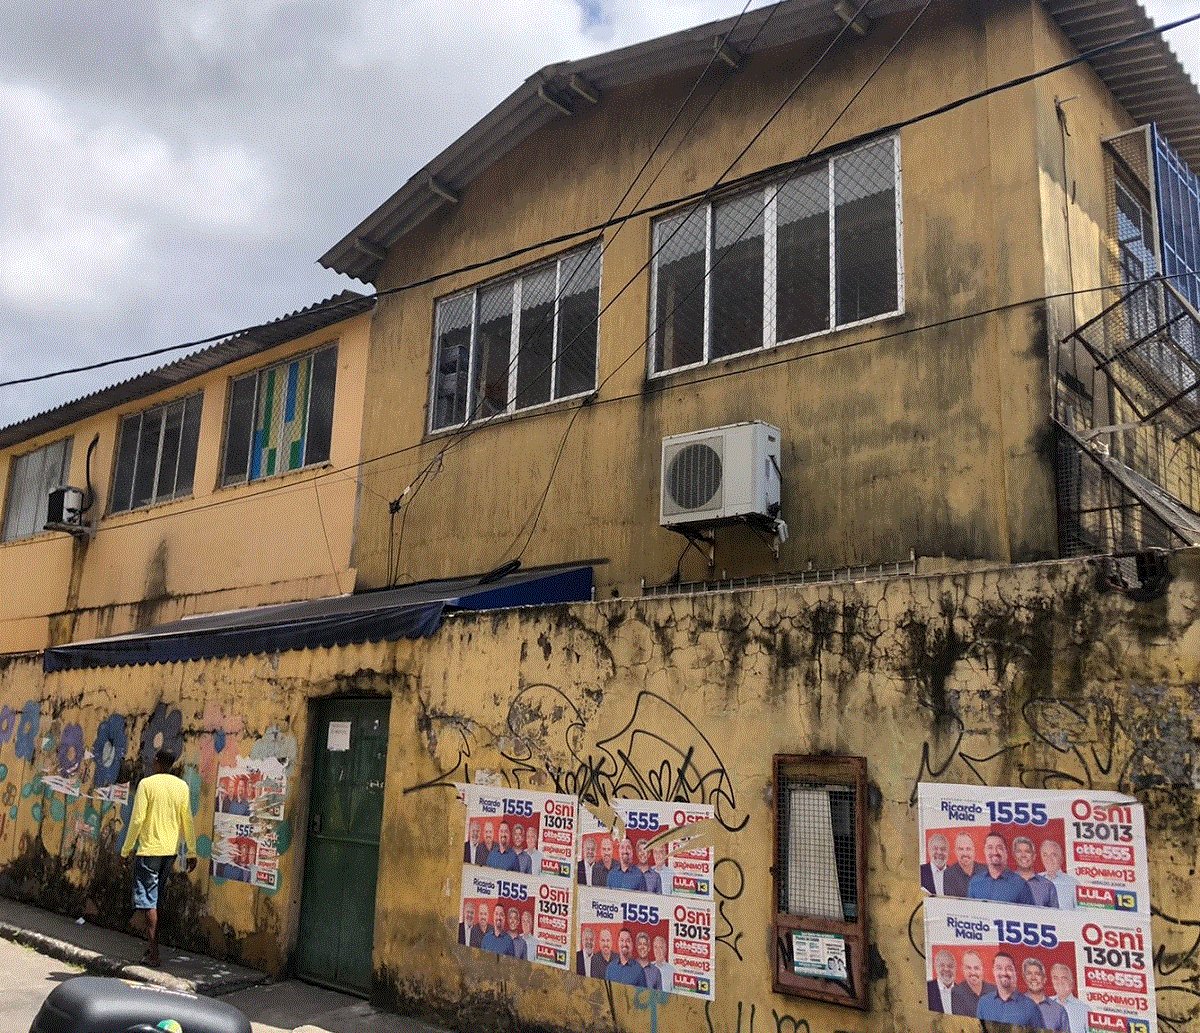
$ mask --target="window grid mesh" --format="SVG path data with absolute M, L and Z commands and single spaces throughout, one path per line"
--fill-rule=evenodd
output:
M 776 860 L 779 875 L 777 909 L 780 914 L 852 922 L 857 920 L 859 910 L 858 887 L 857 801 L 855 787 L 848 785 L 835 785 L 791 775 L 782 775 L 779 782 L 776 837 L 779 854 Z
M 685 209 L 654 221 L 654 255 L 652 283 L 652 370 L 658 374 L 773 346 L 900 311 L 902 307 L 902 277 L 899 262 L 900 208 L 897 140 L 889 137 L 837 156 L 777 181 L 730 193 L 705 206 Z

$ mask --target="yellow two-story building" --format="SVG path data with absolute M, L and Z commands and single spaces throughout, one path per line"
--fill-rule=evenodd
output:
M 130 786 L 161 743 L 180 750 L 206 863 L 180 884 L 183 916 L 167 938 L 475 1030 L 876 1033 L 969 1033 L 978 1017 L 931 1012 L 933 971 L 921 948 L 921 853 L 914 806 L 920 782 L 1120 790 L 1145 802 L 1161 1029 L 1199 1023 L 1197 732 L 1200 645 L 1197 493 L 1200 96 L 1136 0 L 788 0 L 642 44 L 541 69 L 333 246 L 321 261 L 381 292 L 304 312 L 272 338 L 240 337 L 202 369 L 195 358 L 0 433 L 4 511 L 0 624 L 0 661 L 0 889 L 117 925 L 127 917 L 127 879 L 110 861 L 125 828 L 114 790 Z M 627 987 L 579 973 L 570 931 L 568 971 L 474 949 L 459 896 L 468 849 L 460 786 L 473 782 L 565 792 L 603 816 L 618 797 L 712 804 L 714 999 Z M 231 847 L 218 799 L 221 770 L 258 763 L 287 779 L 267 824 Z M 844 939 L 846 979 L 821 982 L 798 972 L 789 948 L 798 929 Z M 82 489 L 82 517 L 49 521 L 49 493 L 63 481 Z
M 848 34 L 830 43 L 856 6 L 792 1 L 721 24 L 542 70 L 418 173 L 323 256 L 323 264 L 394 293 L 381 301 L 374 330 L 364 452 L 393 457 L 369 470 L 357 560 L 364 586 L 491 568 L 517 557 L 528 565 L 604 556 L 603 593 L 639 594 L 641 587 L 923 561 L 1018 562 L 1139 543 L 1184 544 L 1169 528 L 1138 537 L 1097 516 L 1090 485 L 1065 483 L 1058 454 L 1065 409 L 1081 431 L 1136 421 L 1192 382 L 1196 259 L 1171 260 L 1162 233 L 1194 218 L 1197 92 L 1162 39 L 1152 33 L 1122 49 L 1102 49 L 1152 25 L 1136 3 L 938 2 L 914 21 L 919 4 L 869 4 Z M 1147 311 L 1129 341 L 1167 325 L 1162 394 L 1124 415 L 1118 373 L 1069 336 L 1123 297 L 1119 287 L 1161 272 L 1179 274 L 1128 303 Z M 748 512 L 719 503 L 720 463 L 734 493 L 748 460 L 728 436 L 700 436 L 691 474 L 664 438 L 756 421 L 779 429 L 778 454 L 764 472 L 767 501 Z M 1191 505 L 1200 507 L 1200 465 L 1191 436 L 1171 460 L 1183 473 L 1148 469 L 1166 451 L 1134 441 L 1155 434 L 1133 426 L 1099 439 Z M 1105 323 L 1083 336 L 1117 352 L 1122 345 Z M 673 513 L 659 504 L 672 483 L 686 494 Z M 1133 52 L 1148 66 L 1154 85 L 1127 70 Z M 382 498 L 400 500 L 404 537 Z M 1173 401 L 1194 410 L 1195 394 Z
M 0 585 L 0 653 L 35 651 L 72 641 L 115 635 L 195 614 L 354 592 L 356 576 L 351 557 L 360 492 L 358 471 L 372 301 L 348 292 L 142 375 L 0 429 Z M 82 490 L 82 510 L 69 530 L 46 528 L 50 492 L 66 484 Z

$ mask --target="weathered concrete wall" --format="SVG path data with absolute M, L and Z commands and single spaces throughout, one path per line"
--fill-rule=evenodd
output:
M 399 566 L 402 581 L 492 568 L 523 539 L 561 444 L 562 455 L 524 559 L 530 565 L 604 555 L 613 561 L 599 573 L 603 589 L 667 580 L 683 543 L 658 525 L 660 441 L 666 435 L 759 418 L 782 428 L 784 512 L 793 533 L 778 563 L 749 532 L 722 531 L 716 568 L 735 575 L 906 559 L 910 555 L 1009 562 L 1056 555 L 1045 318 L 1040 306 L 1024 306 L 976 319 L 963 316 L 1043 295 L 1042 221 L 1033 86 L 1002 93 L 901 132 L 905 314 L 649 381 L 644 343 L 648 333 L 651 218 L 640 217 L 605 233 L 599 338 L 599 396 L 592 404 L 566 403 L 496 421 L 465 439 L 426 433 L 435 300 L 541 258 L 540 252 L 381 300 L 374 327 L 364 452 L 391 458 L 367 470 L 357 565 L 364 585 L 385 585 L 395 539 L 387 506 L 452 439 L 443 474 L 424 482 L 407 515 Z M 431 217 L 392 249 L 378 282 L 385 289 L 606 220 L 696 77 L 694 73 L 605 93 L 601 101 L 544 127 L 464 188 L 460 202 Z M 1034 19 L 1032 0 L 936 3 L 821 145 L 826 148 L 1032 70 L 1044 25 Z M 829 42 L 824 39 L 754 55 L 737 74 L 719 70 L 700 95 L 729 79 L 647 194 L 645 204 L 662 203 L 713 184 Z M 906 14 L 878 20 L 864 40 L 850 34 L 735 168 L 736 177 L 802 157 L 816 144 L 912 18 Z M 696 552 L 684 558 L 684 579 L 707 577 L 709 570 Z M 479 497 L 489 499 L 487 519 L 479 519 Z
M 96 533 L 86 543 L 54 531 L 0 544 L 0 654 L 39 649 L 69 641 L 118 634 L 189 615 L 354 591 L 356 574 L 350 561 L 357 516 L 358 484 L 353 473 L 310 480 L 323 471 L 315 467 L 241 485 L 222 487 L 220 477 L 230 379 L 334 341 L 339 346 L 334 428 L 328 467 L 351 470 L 361 457 L 363 406 L 371 316 L 363 314 L 38 438 L 0 451 L 0 514 L 11 458 L 65 437 L 73 438 L 69 484 L 86 487 L 86 453 L 94 436 L 100 437 L 92 461 Z M 119 514 L 108 513 L 121 418 L 199 391 L 204 394 L 193 491 L 188 497 Z
M 120 810 L 44 793 L 37 774 L 66 769 L 80 741 L 96 753 L 81 765 L 85 784 L 129 777 L 159 742 L 181 747 L 201 837 L 211 832 L 216 765 L 238 755 L 282 755 L 291 767 L 281 885 L 275 894 L 211 880 L 203 869 L 178 885 L 180 912 L 168 934 L 179 942 L 278 970 L 293 943 L 300 894 L 308 753 L 306 700 L 330 695 L 389 693 L 393 700 L 376 928 L 376 998 L 476 1028 L 565 1030 L 908 1033 L 917 1028 L 963 1033 L 978 1027 L 924 1012 L 914 795 L 919 780 L 1123 789 L 1147 805 L 1160 1014 L 1171 1033 L 1200 1022 L 1200 894 L 1193 877 L 1200 860 L 1200 550 L 1174 555 L 1171 580 L 1134 598 L 1108 585 L 1103 561 L 1056 563 L 957 575 L 455 616 L 430 640 L 237 660 L 43 675 L 34 660 L 14 657 L 0 664 L 0 704 L 19 712 L 13 724 L 0 711 L 0 877 L 11 892 L 113 924 L 127 916 L 128 878 L 112 859 L 123 821 Z M 620 796 L 703 799 L 718 809 L 719 999 L 709 1008 L 679 999 L 654 1004 L 646 993 L 557 974 L 454 945 L 462 815 L 451 784 L 485 774 L 528 787 L 552 787 L 598 801 Z M 866 755 L 872 796 L 868 825 L 872 1011 L 867 1015 L 773 995 L 770 990 L 771 759 L 776 752 Z

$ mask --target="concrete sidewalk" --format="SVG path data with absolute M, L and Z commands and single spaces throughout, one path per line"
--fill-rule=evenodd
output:
M 266 973 L 163 946 L 163 967 L 155 970 L 138 964 L 146 943 L 134 936 L 89 924 L 79 925 L 71 919 L 0 896 L 0 937 L 23 945 L 39 953 L 97 975 L 119 976 L 176 990 L 223 998 L 250 1017 L 255 1033 L 448 1033 L 417 1020 L 377 1010 L 361 999 L 292 980 L 271 983 Z
M 145 949 L 145 941 L 131 935 L 89 924 L 80 925 L 70 918 L 0 897 L 0 936 L 32 948 L 40 953 L 81 967 L 93 974 L 120 976 L 177 990 L 218 996 L 266 982 L 269 977 L 264 973 L 188 951 L 177 951 L 164 945 L 162 949 L 163 965 L 157 970 L 138 964 Z

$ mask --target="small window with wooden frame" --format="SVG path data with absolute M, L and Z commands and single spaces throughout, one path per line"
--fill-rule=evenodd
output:
M 866 759 L 861 757 L 824 757 L 777 755 L 774 759 L 775 848 L 773 874 L 775 917 L 773 989 L 777 992 L 867 1010 L 865 808 L 866 804 Z

